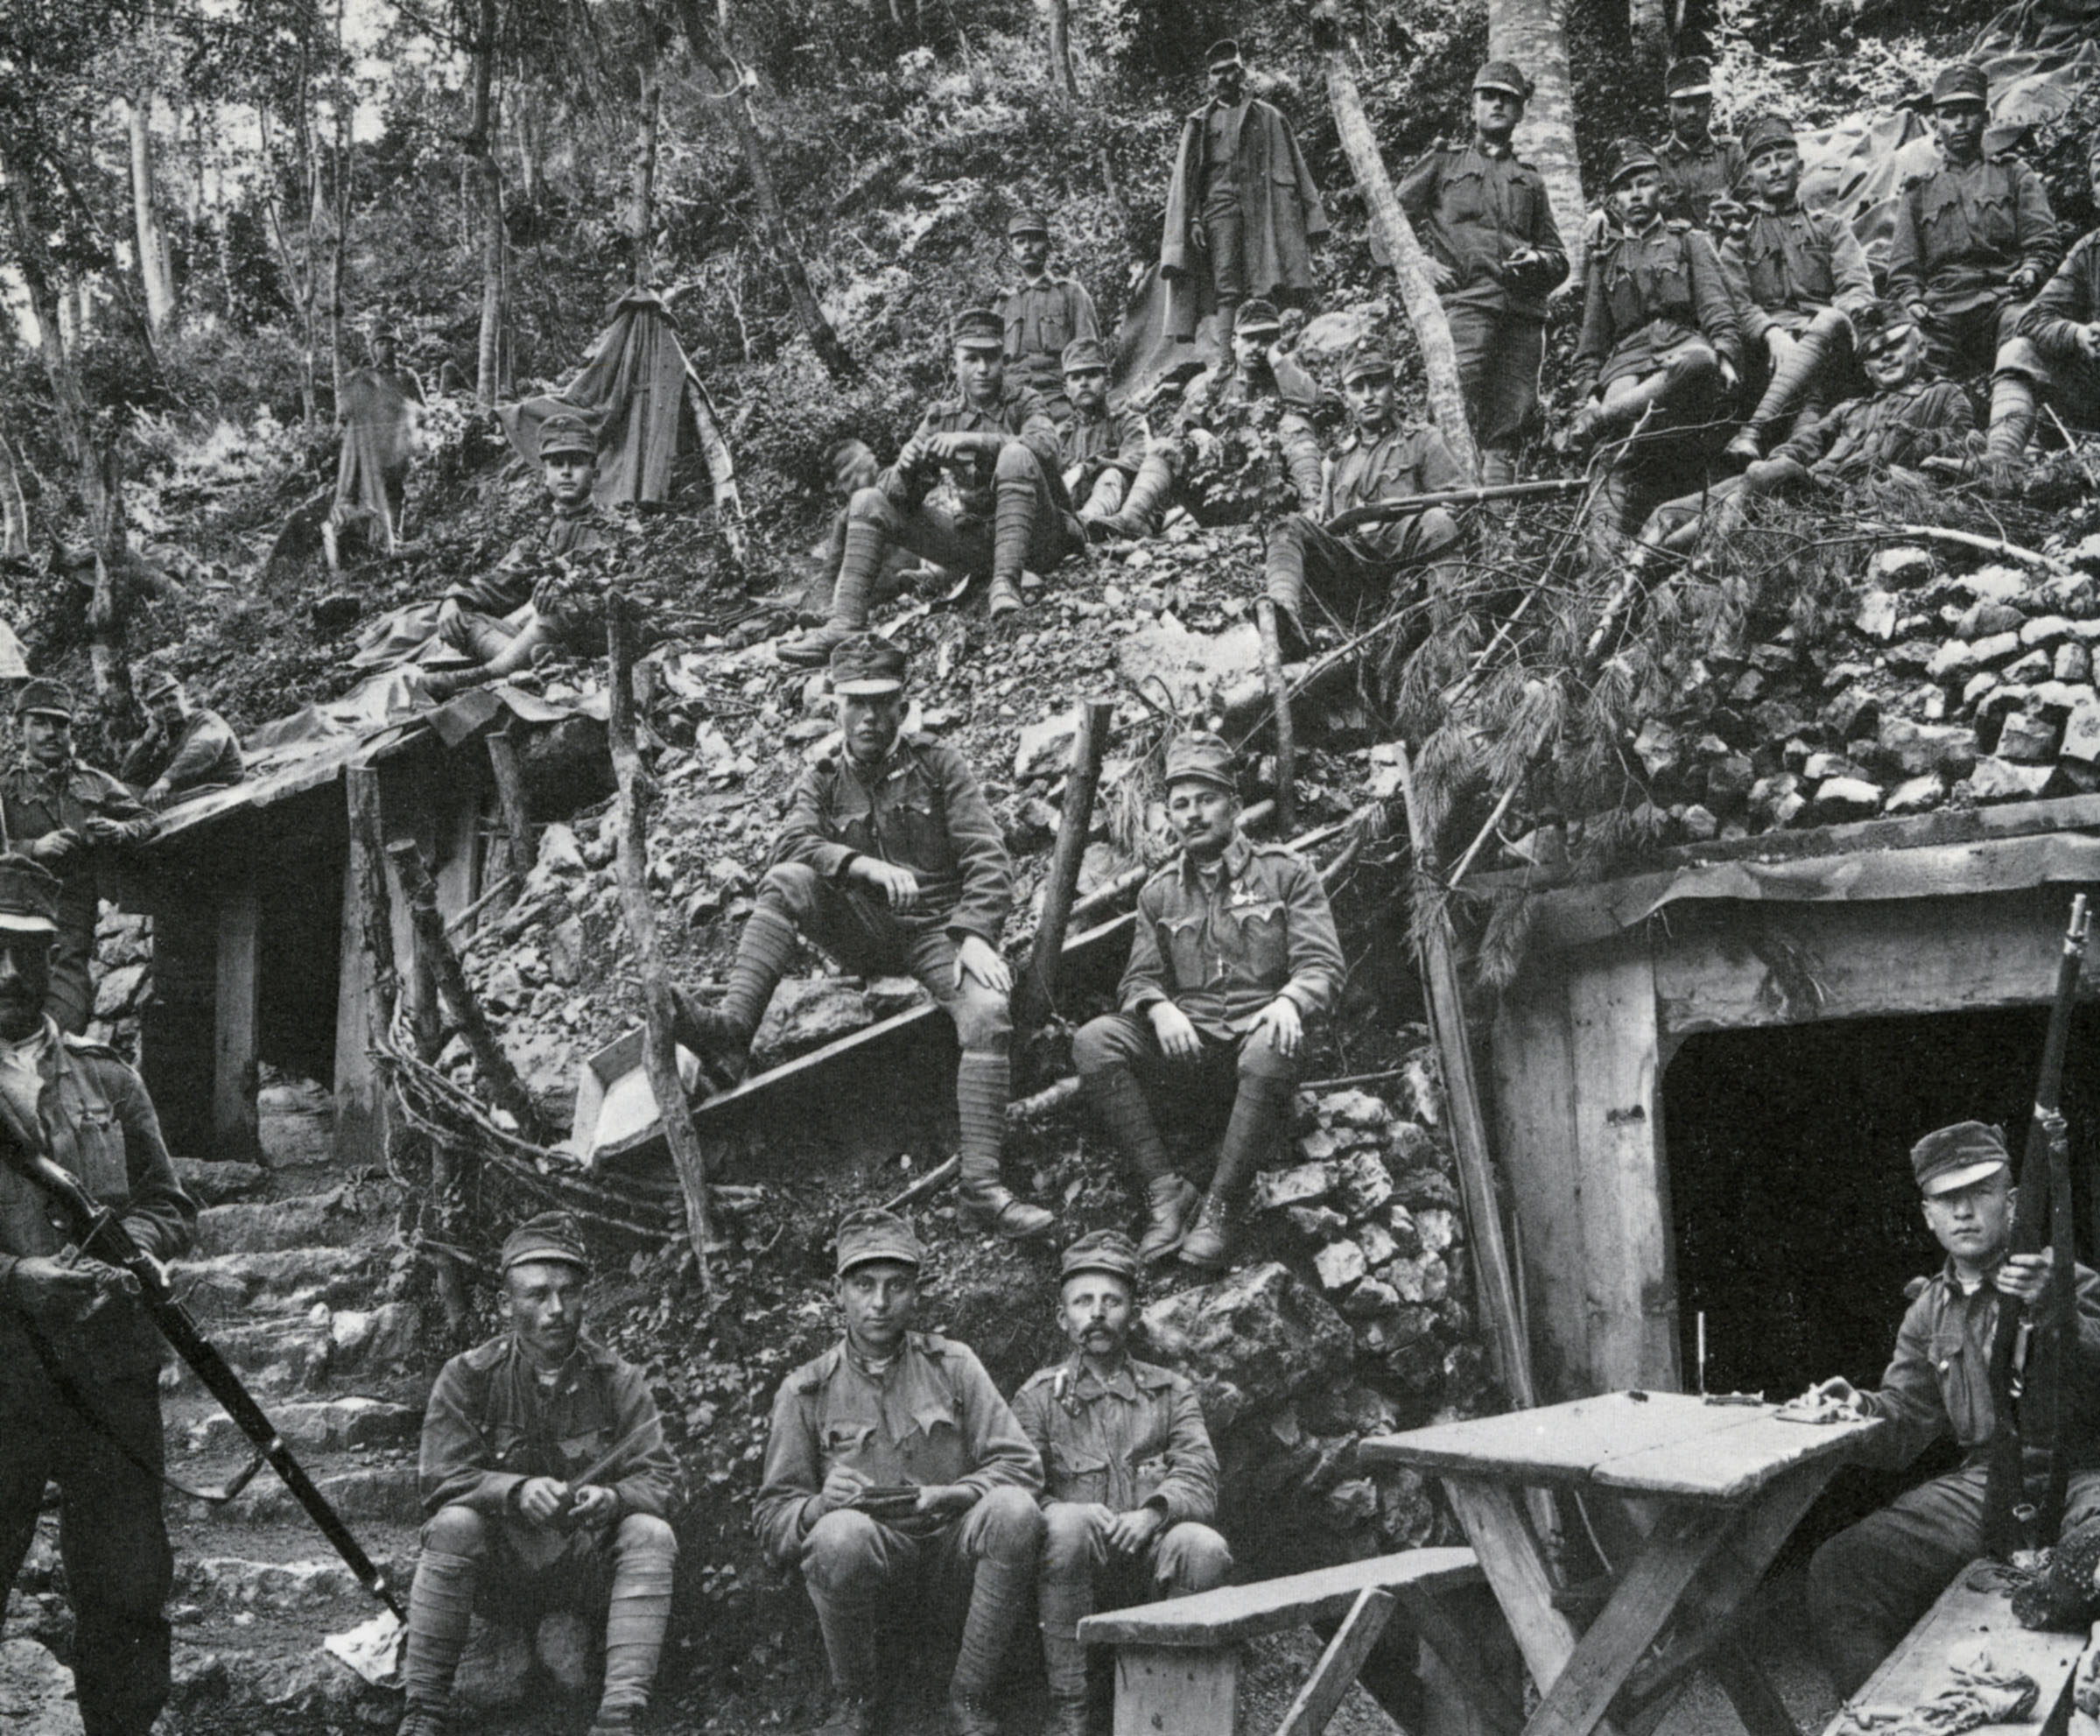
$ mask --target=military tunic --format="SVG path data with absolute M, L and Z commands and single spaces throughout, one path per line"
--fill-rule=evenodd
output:
M 239 741 L 230 725 L 218 713 L 200 706 L 185 720 L 172 741 L 149 734 L 128 751 L 120 767 L 121 780 L 142 791 L 157 783 L 165 783 L 169 802 L 190 793 L 235 784 L 244 778 L 244 763 Z
M 1149 440 L 1145 418 L 1133 409 L 1110 404 L 1096 416 L 1087 417 L 1075 410 L 1062 429 L 1063 473 L 1068 494 L 1079 512 L 1103 515 L 1115 511 L 1144 458 Z
M 1735 138 L 1708 134 L 1696 144 L 1688 144 L 1674 132 L 1655 151 L 1662 165 L 1663 217 L 1684 221 L 1703 229 L 1710 227 L 1711 207 L 1718 200 L 1733 199 L 1747 169 L 1741 145 Z
M 2000 348 L 2014 339 L 2022 308 L 2012 279 L 2028 271 L 2039 287 L 2062 256 L 2058 228 L 2043 184 L 2033 170 L 2014 158 L 2002 155 L 1961 165 L 1946 164 L 1907 183 L 1896 199 L 1888 259 L 1887 292 L 1893 299 L 1926 306 L 1923 332 L 1935 370 L 1949 378 L 1993 369 Z
M 1812 480 L 1827 486 L 1866 481 L 1897 466 L 1914 468 L 1925 458 L 1958 451 L 1975 422 L 1968 395 L 1954 383 L 1919 379 L 1893 391 L 1846 400 L 1809 428 L 1800 430 L 1773 453 L 1773 458 L 1790 460 L 1804 467 Z
M 1681 222 L 1658 221 L 1640 234 L 1613 233 L 1593 251 L 1589 261 L 1584 319 L 1570 378 L 1576 397 L 1584 399 L 1620 378 L 1644 376 L 1661 369 L 1682 345 L 1703 341 L 1720 360 L 1739 362 L 1739 332 L 1731 299 L 1713 245 L 1704 234 Z
M 2021 317 L 2018 333 L 2033 343 L 2044 359 L 2050 394 L 2070 425 L 2089 428 L 2100 424 L 2100 364 L 2081 347 L 2079 328 L 2100 322 L 2100 230 L 2094 230 L 2077 242 Z
M 1850 315 L 1859 313 L 1875 299 L 1872 270 L 1850 222 L 1827 211 L 1810 211 L 1797 203 L 1782 211 L 1756 208 L 1745 230 L 1730 232 L 1719 243 L 1718 257 L 1736 294 L 1744 341 L 1761 345 L 1774 327 L 1796 335 L 1823 309 L 1835 306 Z
M 1247 517 L 1249 505 L 1231 486 L 1251 473 L 1263 493 L 1283 492 L 1304 512 L 1317 510 L 1322 486 L 1322 447 L 1312 418 L 1331 403 L 1313 377 L 1289 355 L 1242 368 L 1229 355 L 1187 384 L 1175 415 L 1173 433 L 1160 444 L 1161 454 L 1196 512 L 1208 524 Z M 1212 463 L 1204 461 L 1205 434 L 1222 443 Z
M 556 508 L 540 531 L 516 541 L 491 571 L 455 583 L 445 594 L 447 599 L 481 614 L 502 618 L 533 601 L 535 590 L 549 561 L 578 559 L 616 547 L 623 529 L 622 522 L 590 500 L 573 512 Z
M 1047 276 L 1039 282 L 1023 284 L 1005 294 L 999 309 L 1005 326 L 1005 356 L 1008 378 L 1055 403 L 1063 397 L 1061 356 L 1065 347 L 1076 338 L 1099 336 L 1098 314 L 1089 292 L 1077 278 Z
M 1192 1381 L 1175 1370 L 1131 1359 L 1104 1382 L 1076 1355 L 1033 1374 L 1015 1396 L 1013 1411 L 1044 1463 L 1043 1502 L 1099 1503 L 1118 1513 L 1155 1504 L 1169 1522 L 1210 1522 L 1217 1512 L 1219 1465 Z

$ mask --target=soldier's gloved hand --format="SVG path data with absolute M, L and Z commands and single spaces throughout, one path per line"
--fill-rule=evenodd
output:
M 70 828 L 61 828 L 36 840 L 28 846 L 27 853 L 31 859 L 44 866 L 52 867 L 65 863 L 84 841 L 80 833 Z
M 1200 1058 L 1202 1051 L 1200 1038 L 1193 1024 L 1181 1009 L 1170 1001 L 1163 1000 L 1152 1003 L 1148 1010 L 1155 1036 L 1165 1056 L 1171 1060 L 1193 1061 Z
M 530 1479 L 519 1486 L 516 1499 L 519 1511 L 527 1521 L 536 1526 L 544 1528 L 556 1522 L 566 1510 L 569 1488 L 565 1482 L 552 1478 L 539 1477 Z
M 995 994 L 1003 995 L 1010 992 L 1013 981 L 1011 971 L 1006 960 L 991 945 L 976 934 L 964 936 L 959 945 L 956 964 L 955 987 L 960 990 L 966 973 Z
M 569 1519 L 579 1524 L 588 1524 L 612 1516 L 618 1509 L 619 1497 L 615 1490 L 604 1486 L 586 1485 L 575 1488 L 568 1509 Z
M 831 1466 L 818 1494 L 818 1500 L 825 1511 L 851 1508 L 857 1502 L 862 1491 L 873 1486 L 873 1479 L 860 1470 L 841 1463 Z
M 1724 387 L 1730 391 L 1735 390 L 1739 380 L 1739 374 L 1734 363 L 1726 357 L 1721 357 L 1718 363 L 1719 372 Z
M 1288 996 L 1279 995 L 1264 1008 L 1257 1016 L 1249 1036 L 1266 1033 L 1272 1046 L 1279 1055 L 1288 1058 L 1296 1056 L 1303 1044 L 1303 1017 L 1296 1002 Z
M 904 913 L 918 907 L 921 889 L 912 869 L 874 857 L 863 855 L 853 860 L 849 875 L 882 895 L 892 910 Z
M 102 1303 L 113 1272 L 97 1262 L 68 1260 L 59 1256 L 25 1256 L 17 1260 L 11 1275 L 11 1297 L 23 1314 L 49 1325 L 72 1325 L 88 1318 Z
M 1141 1553 L 1164 1524 L 1166 1515 L 1159 1508 L 1149 1505 L 1114 1515 L 1108 1530 L 1107 1543 L 1112 1553 L 1124 1557 L 1134 1557 Z
M 2023 295 L 2030 295 L 2039 287 L 2041 275 L 2030 266 L 2024 266 L 2014 273 L 2011 281 L 2011 286 L 2015 292 Z

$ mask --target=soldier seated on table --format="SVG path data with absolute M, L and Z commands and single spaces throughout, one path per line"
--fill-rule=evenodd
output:
M 643 1372 L 582 1332 L 587 1257 L 573 1219 L 551 1211 L 518 1226 L 500 1255 L 509 1323 L 506 1332 L 447 1361 L 434 1384 L 425 1419 L 418 1476 L 428 1520 L 411 1587 L 404 1675 L 407 1704 L 399 1736 L 442 1736 L 472 1618 L 477 1610 L 531 1622 L 587 1602 L 605 1609 L 603 1688 L 591 1736 L 628 1736 L 648 1707 L 669 1615 L 678 1544 L 669 1520 L 678 1496 L 679 1474 Z
M 1967 1564 L 1984 1551 L 1985 1494 L 1995 1423 L 1989 1372 L 1998 1313 L 2007 1297 L 2040 1316 L 2051 1279 L 2051 1254 L 2009 1254 L 2016 1204 L 2007 1150 L 1997 1128 L 1966 1121 L 1930 1133 L 1912 1148 L 1911 1158 L 1927 1223 L 1949 1257 L 1911 1302 L 1879 1391 L 1858 1393 L 1841 1376 L 1816 1388 L 1887 1422 L 1866 1452 L 1867 1462 L 1906 1465 L 1932 1442 L 1950 1435 L 1964 1453 L 1960 1469 L 1927 1482 L 1823 1544 L 1809 1564 L 1812 1620 L 1834 1683 L 1841 1696 L 1852 1696 Z M 2075 1374 L 2059 1424 L 2059 1445 L 2072 1454 L 2065 1529 L 2100 1515 L 2100 1280 L 2082 1265 L 2075 1269 L 2078 1325 Z M 2024 1402 L 2047 1416 L 2053 1406 L 2047 1365 L 2030 1366 Z M 2046 1452 L 2028 1447 L 2025 1501 L 2039 1501 Z M 2053 1142 L 2067 1138 L 2061 1117 L 2050 1115 L 2047 1126 Z
M 1137 1248 L 1119 1230 L 1098 1230 L 1078 1239 L 1061 1255 L 1058 1324 L 1073 1347 L 1071 1356 L 1032 1375 L 1015 1395 L 1015 1416 L 1043 1459 L 1045 1537 L 1038 1579 L 1038 1605 L 1051 1705 L 1043 1736 L 1085 1736 L 1087 1657 L 1076 1629 L 1105 1592 L 1120 1605 L 1201 1592 L 1223 1583 L 1233 1564 L 1229 1547 L 1212 1526 L 1217 1503 L 1219 1466 L 1192 1382 L 1172 1369 L 1138 1360 L 1128 1351 L 1141 1265 Z

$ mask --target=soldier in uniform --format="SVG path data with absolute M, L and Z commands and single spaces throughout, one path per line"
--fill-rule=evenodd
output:
M 32 1181 L 0 1162 L 0 1585 L 12 1585 L 34 1535 L 48 1481 L 59 1484 L 60 1550 L 74 1611 L 73 1668 L 85 1736 L 148 1736 L 170 1692 L 171 1629 L 165 1610 L 173 1573 L 162 1503 L 163 1428 L 157 1381 L 164 1342 L 139 1304 L 130 1276 L 76 1252 L 73 1226 Z M 0 856 L 0 1086 L 25 1125 L 40 1128 L 50 1156 L 120 1215 L 130 1234 L 157 1260 L 178 1259 L 190 1248 L 198 1209 L 179 1186 L 145 1085 L 111 1050 L 60 1031 L 46 1010 L 46 988 L 64 891 L 56 877 L 18 856 Z
M 2100 425 L 2100 228 L 2094 229 L 2077 242 L 2021 318 L 2018 334 L 2033 346 L 2042 359 L 2047 395 L 2071 425 L 2091 428 Z M 2088 166 L 2096 203 L 2100 203 L 2100 129 L 2088 139 Z
M 178 677 L 163 668 L 146 674 L 139 692 L 153 720 L 148 731 L 127 753 L 118 770 L 121 780 L 140 791 L 141 799 L 148 807 L 159 810 L 191 794 L 236 784 L 244 778 L 244 763 L 237 736 L 225 719 L 214 711 L 194 703 Z
M 1064 484 L 1090 539 L 1105 534 L 1099 529 L 1121 508 L 1129 485 L 1143 461 L 1149 438 L 1143 416 L 1127 405 L 1112 406 L 1107 397 L 1108 356 L 1099 338 L 1089 336 L 1074 339 L 1064 349 L 1060 362 L 1069 415 L 1061 430 Z
M 786 1377 L 774 1402 L 755 1522 L 764 1550 L 777 1564 L 799 1568 L 823 1634 L 836 1701 L 823 1730 L 833 1736 L 865 1736 L 872 1729 L 881 1669 L 880 1614 L 922 1600 L 931 1581 L 969 1577 L 969 1606 L 947 1698 L 956 1736 L 996 1736 L 987 1703 L 1025 1607 L 1042 1537 L 1040 1458 L 973 1351 L 956 1340 L 912 1329 L 924 1253 L 909 1224 L 891 1212 L 871 1209 L 851 1213 L 837 1229 L 835 1297 L 845 1321 L 841 1342 Z
M 1665 73 L 1669 131 L 1657 152 L 1663 181 L 1663 216 L 1707 230 L 1715 227 L 1717 217 L 1733 214 L 1745 168 L 1745 151 L 1733 139 L 1714 134 L 1710 129 L 1714 99 L 1711 69 L 1708 60 L 1692 56 L 1672 64 Z
M 1482 481 L 1491 486 L 1512 482 L 1522 431 L 1537 409 L 1547 298 L 1568 276 L 1569 262 L 1539 173 L 1514 155 L 1511 138 L 1532 92 L 1531 81 L 1514 62 L 1494 60 L 1481 67 L 1473 82 L 1473 137 L 1464 147 L 1431 151 L 1404 178 L 1398 189 L 1399 200 L 1429 249 L 1434 281 L 1449 322 L 1468 416 L 1481 452 Z
M 994 311 L 972 308 L 957 315 L 952 327 L 958 394 L 929 405 L 914 433 L 874 485 L 856 490 L 849 505 L 845 545 L 825 624 L 779 648 L 781 660 L 796 667 L 820 667 L 840 642 L 865 629 L 873 580 L 890 547 L 899 544 L 935 564 L 991 575 L 987 610 L 994 617 L 1020 609 L 1043 574 L 1085 542 L 1063 490 L 1058 427 L 1039 395 L 1005 376 L 1005 323 Z M 936 505 L 928 497 L 943 470 L 953 476 L 960 510 Z
M 598 438 L 582 416 L 565 410 L 541 424 L 538 449 L 543 480 L 552 509 L 550 521 L 539 534 L 515 545 L 492 571 L 458 584 L 446 593 L 438 627 L 446 642 L 479 659 L 479 667 L 469 671 L 430 673 L 423 678 L 433 697 L 444 698 L 470 685 L 499 679 L 530 667 L 538 651 L 588 623 L 590 601 L 579 594 L 576 565 L 600 565 L 618 548 L 621 523 L 595 503 Z
M 1093 540 L 1142 539 L 1155 534 L 1170 498 L 1178 485 L 1191 511 L 1206 524 L 1237 522 L 1248 516 L 1249 501 L 1230 486 L 1250 467 L 1259 473 L 1280 472 L 1281 491 L 1303 511 L 1317 511 L 1324 492 L 1322 451 L 1312 418 L 1322 409 L 1322 388 L 1280 344 L 1282 323 L 1273 303 L 1256 298 L 1240 305 L 1229 354 L 1184 389 L 1171 432 L 1151 441 L 1120 511 L 1086 526 Z
M 1304 1021 L 1331 1010 L 1345 972 L 1329 901 L 1316 868 L 1285 847 L 1250 843 L 1240 832 L 1231 751 L 1215 734 L 1185 731 L 1169 747 L 1166 767 L 1168 816 L 1183 847 L 1141 890 L 1131 953 L 1120 987 L 1120 1011 L 1092 1020 L 1075 1037 L 1072 1058 L 1083 1087 L 1126 1162 L 1148 1187 L 1148 1215 L 1140 1255 L 1148 1264 L 1179 1249 L 1183 1263 L 1211 1272 L 1227 1264 L 1229 1210 L 1285 1127 L 1305 1057 Z M 1146 1094 L 1147 1080 L 1193 1099 L 1232 1089 L 1232 1111 L 1206 1196 L 1174 1170 Z
M 61 1030 L 74 1036 L 85 1031 L 95 1004 L 91 974 L 102 866 L 105 851 L 142 844 L 153 834 L 157 819 L 119 780 L 76 759 L 72 729 L 76 708 L 69 688 L 57 680 L 37 678 L 25 683 L 15 697 L 15 715 L 23 742 L 22 758 L 0 778 L 0 812 L 4 814 L 4 846 L 56 874 L 61 879 L 58 938 L 51 955 L 49 1013 Z
M 851 971 L 870 976 L 910 972 L 954 1020 L 962 1051 L 957 1081 L 963 1219 L 1017 1241 L 1047 1235 L 1055 1226 L 1051 1213 L 1018 1199 L 1000 1179 L 1000 1162 L 1010 1086 L 1010 972 L 998 945 L 1012 903 L 1011 869 L 999 826 L 969 766 L 954 749 L 930 736 L 903 734 L 908 660 L 902 649 L 872 633 L 845 640 L 832 654 L 831 681 L 839 706 L 841 747 L 802 774 L 739 945 L 721 1004 L 706 1009 L 681 995 L 681 1038 L 698 1053 L 740 1072 L 752 1037 L 802 934 Z
M 1075 278 L 1053 275 L 1050 271 L 1050 239 L 1047 224 L 1038 214 L 1025 209 L 1010 219 L 1007 231 L 1011 249 L 1022 274 L 1022 285 L 1003 296 L 998 309 L 1004 324 L 1004 354 L 1008 376 L 1015 383 L 1043 396 L 1053 416 L 1062 420 L 1069 408 L 1061 377 L 1061 359 L 1068 345 L 1080 338 L 1099 338 L 1099 326 L 1094 303 L 1084 285 Z
M 679 1498 L 679 1473 L 643 1371 L 583 1332 L 588 1259 L 573 1219 L 549 1211 L 515 1228 L 500 1252 L 508 1330 L 444 1365 L 427 1402 L 418 1476 L 427 1519 L 411 1591 L 404 1674 L 407 1705 L 399 1736 L 443 1736 L 455 1675 L 475 1610 L 533 1625 L 555 1612 L 605 1606 L 604 1682 L 590 1736 L 625 1736 L 637 1729 L 649 1704 L 670 1612 L 678 1545 L 670 1522 Z
M 1768 355 L 1768 382 L 1751 416 L 1726 449 L 1728 457 L 1745 464 L 1762 457 L 1765 444 L 1799 412 L 1814 420 L 1827 405 L 1847 369 L 1852 348 L 1851 318 L 1875 300 L 1873 281 L 1866 257 L 1848 221 L 1830 212 L 1808 210 L 1798 201 L 1802 162 L 1791 123 L 1780 116 L 1756 117 L 1744 131 L 1748 185 L 1756 200 L 1746 224 L 1724 236 L 1717 251 L 1734 292 L 1745 346 L 1759 346 Z
M 2018 467 L 2035 423 L 2037 387 L 2047 375 L 2040 353 L 2017 332 L 2026 303 L 2047 280 L 2062 256 L 2058 228 L 2044 185 L 2033 170 L 2010 155 L 1986 157 L 1983 148 L 1989 83 L 1982 68 L 1965 63 L 1946 67 L 1934 81 L 1932 125 L 1941 164 L 1906 184 L 1895 202 L 1888 263 L 1887 294 L 1907 304 L 1922 329 L 1935 374 L 1956 381 L 1989 371 L 1991 383 L 1985 460 L 2003 473 Z
M 1076 1241 L 1061 1256 L 1058 1324 L 1073 1347 L 1071 1356 L 1033 1374 L 1015 1395 L 1014 1414 L 1044 1463 L 1044 1534 L 1037 1598 L 1051 1705 L 1043 1736 L 1086 1736 L 1086 1655 L 1076 1628 L 1104 1592 L 1118 1606 L 1205 1592 L 1224 1583 L 1233 1564 L 1229 1547 L 1212 1524 L 1217 1507 L 1219 1466 L 1192 1381 L 1175 1370 L 1135 1360 L 1127 1350 L 1141 1265 L 1137 1248 L 1121 1231 L 1099 1229 Z
M 1393 363 L 1381 351 L 1366 347 L 1353 353 L 1343 366 L 1343 384 L 1354 425 L 1333 469 L 1328 519 L 1293 513 L 1273 526 L 1266 547 L 1266 587 L 1277 609 L 1279 629 L 1287 651 L 1302 651 L 1307 644 L 1305 617 L 1308 592 L 1336 612 L 1352 612 L 1367 600 L 1380 608 L 1397 606 L 1414 571 L 1456 546 L 1459 526 L 1445 508 L 1429 507 L 1336 533 L 1326 520 L 1359 507 L 1467 487 L 1470 481 L 1438 431 L 1429 425 L 1403 425 L 1397 412 Z
M 1839 1696 L 1851 1698 L 1952 1580 L 1985 1549 L 1985 1495 L 1996 1423 L 1990 1368 L 1998 1313 L 2008 1298 L 2045 1318 L 2052 1278 L 2052 1254 L 2008 1254 L 2015 1204 L 2008 1156 L 1998 1129 L 1968 1121 L 1925 1135 L 1910 1152 L 1926 1223 L 1949 1255 L 1942 1269 L 1915 1290 L 1879 1390 L 1859 1394 L 1843 1377 L 1824 1381 L 1816 1390 L 1886 1421 L 1868 1447 L 1868 1462 L 1902 1468 L 1935 1441 L 1951 1437 L 1964 1454 L 1960 1468 L 1927 1482 L 1823 1543 L 1809 1564 L 1809 1592 L 1813 1625 Z M 2075 1269 L 2078 1328 L 2073 1377 L 2062 1393 L 2058 1440 L 2071 1465 L 2063 1534 L 2100 1515 L 2100 1278 L 2081 1264 Z M 2054 1414 L 2047 1365 L 2029 1374 L 2022 1404 L 2044 1416 Z M 2025 1500 L 2040 1501 L 2046 1476 L 2047 1449 L 2029 1445 Z M 2067 1137 L 2062 1118 L 2051 1114 L 2048 1132 L 2059 1143 Z

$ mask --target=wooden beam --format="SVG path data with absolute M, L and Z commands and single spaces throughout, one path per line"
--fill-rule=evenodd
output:
M 1394 1593 L 1422 1641 L 1442 1663 L 1446 1677 L 1495 1736 L 1516 1736 L 1524 1722 L 1521 1706 L 1506 1692 L 1466 1631 L 1446 1609 L 1441 1599 L 1420 1585 L 1398 1586 Z
M 1016 1036 L 1024 1037 L 1040 1027 L 1055 1011 L 1057 975 L 1113 720 L 1113 700 L 1096 698 L 1081 703 L 1060 821 L 1040 919 L 1029 962 L 1014 987 L 1012 1016 Z
M 1544 1690 L 1559 1676 L 1577 1643 L 1577 1632 L 1566 1615 L 1555 1606 L 1555 1588 L 1534 1528 L 1521 1501 L 1507 1486 L 1482 1479 L 1453 1475 L 1440 1479 L 1449 1502 L 1465 1531 L 1535 1683 Z
M 1124 1646 L 1118 1648 L 1113 1736 L 1214 1736 L 1237 1728 L 1240 1648 L 1230 1646 L 1204 1650 Z
M 537 848 L 530 824 L 523 777 L 514 734 L 515 719 L 508 717 L 502 726 L 487 733 L 484 739 L 504 826 L 508 871 L 520 889 L 536 864 Z
M 1396 1603 L 1392 1592 L 1368 1586 L 1362 1591 L 1279 1724 L 1276 1736 L 1321 1736 L 1389 1621 Z
M 259 898 L 252 858 L 235 866 L 219 887 L 214 1023 L 213 1110 L 214 1157 L 251 1161 L 260 1148 L 257 1109 L 259 1022 Z

